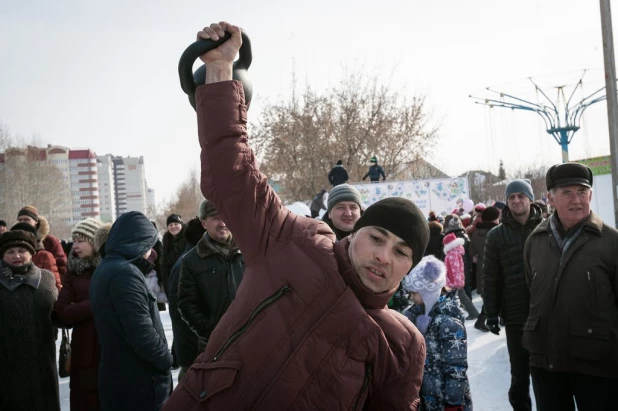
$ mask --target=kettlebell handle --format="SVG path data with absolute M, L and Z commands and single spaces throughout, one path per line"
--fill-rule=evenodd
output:
M 211 50 L 216 48 L 231 38 L 231 34 L 226 31 L 225 35 L 216 41 L 209 39 L 204 39 L 198 40 L 187 47 L 181 56 L 178 66 L 179 77 L 182 90 L 188 95 L 192 105 L 195 109 L 195 93 L 197 86 L 204 83 L 196 82 L 193 71 L 193 64 L 200 56 Z M 242 45 L 239 50 L 239 59 L 234 62 L 233 69 L 234 73 L 242 70 L 246 71 L 250 66 L 252 61 L 252 56 L 250 40 L 244 30 L 241 32 L 242 40 Z M 244 86 L 250 89 L 251 85 L 249 84 Z

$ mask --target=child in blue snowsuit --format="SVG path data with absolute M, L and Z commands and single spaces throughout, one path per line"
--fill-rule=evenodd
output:
M 443 262 L 431 255 L 426 257 L 404 278 L 402 283 L 404 290 L 412 293 L 413 306 L 403 313 L 417 326 L 426 339 L 426 358 L 420 395 L 421 403 L 420 411 L 472 411 L 472 403 L 467 371 L 467 339 L 464 313 L 461 308 L 456 289 L 447 293 L 443 288 L 446 283 L 446 268 Z

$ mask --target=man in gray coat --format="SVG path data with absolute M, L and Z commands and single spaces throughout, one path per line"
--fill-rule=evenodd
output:
M 531 376 L 538 410 L 574 410 L 576 402 L 578 411 L 616 410 L 618 405 L 614 392 L 618 384 L 618 231 L 607 225 L 589 209 L 592 196 L 593 175 L 589 167 L 576 163 L 564 163 L 552 167 L 547 171 L 546 180 L 550 203 L 555 212 L 535 229 L 525 245 L 524 258 L 527 284 L 530 292 L 530 312 L 524 328 L 522 343 L 530 353 Z

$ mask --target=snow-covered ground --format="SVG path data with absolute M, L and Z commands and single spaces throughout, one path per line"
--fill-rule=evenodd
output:
M 510 369 L 504 329 L 499 337 L 491 333 L 482 333 L 473 327 L 474 321 L 467 321 L 468 337 L 468 376 L 470 381 L 474 411 L 507 411 L 511 409 L 508 400 L 507 394 L 510 383 Z M 62 410 L 69 411 L 69 378 L 60 378 L 60 394 Z M 165 329 L 169 345 L 173 341 L 169 312 L 160 312 Z M 479 297 L 475 297 L 474 302 L 480 310 L 481 301 Z M 174 384 L 177 383 L 178 371 L 173 371 Z M 534 397 L 531 388 L 531 395 L 534 405 Z

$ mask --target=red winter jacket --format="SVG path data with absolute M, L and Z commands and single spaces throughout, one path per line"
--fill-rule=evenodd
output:
M 163 408 L 167 411 L 186 410 L 382 410 L 417 410 L 425 355 L 424 339 L 420 333 L 405 317 L 385 307 L 393 292 L 374 294 L 363 286 L 350 264 L 347 239 L 336 244 L 334 234 L 323 222 L 293 214 L 287 209 L 259 171 L 253 153 L 247 144 L 244 93 L 240 82 L 228 81 L 201 86 L 196 93 L 202 165 L 201 188 L 205 197 L 214 202 L 218 211 L 228 225 L 245 257 L 244 277 L 235 299 L 211 335 L 206 349 L 196 360 Z
M 67 269 L 67 257 L 58 239 L 50 235 L 46 235 L 42 241 L 46 251 L 50 252 L 54 256 L 59 273 L 62 279 L 66 273 Z
M 35 252 L 32 258 L 32 261 L 35 266 L 41 269 L 45 269 L 53 273 L 55 280 L 56 287 L 59 291 L 62 287 L 62 283 L 61 280 L 54 256 L 50 252 L 43 250 L 39 250 Z

